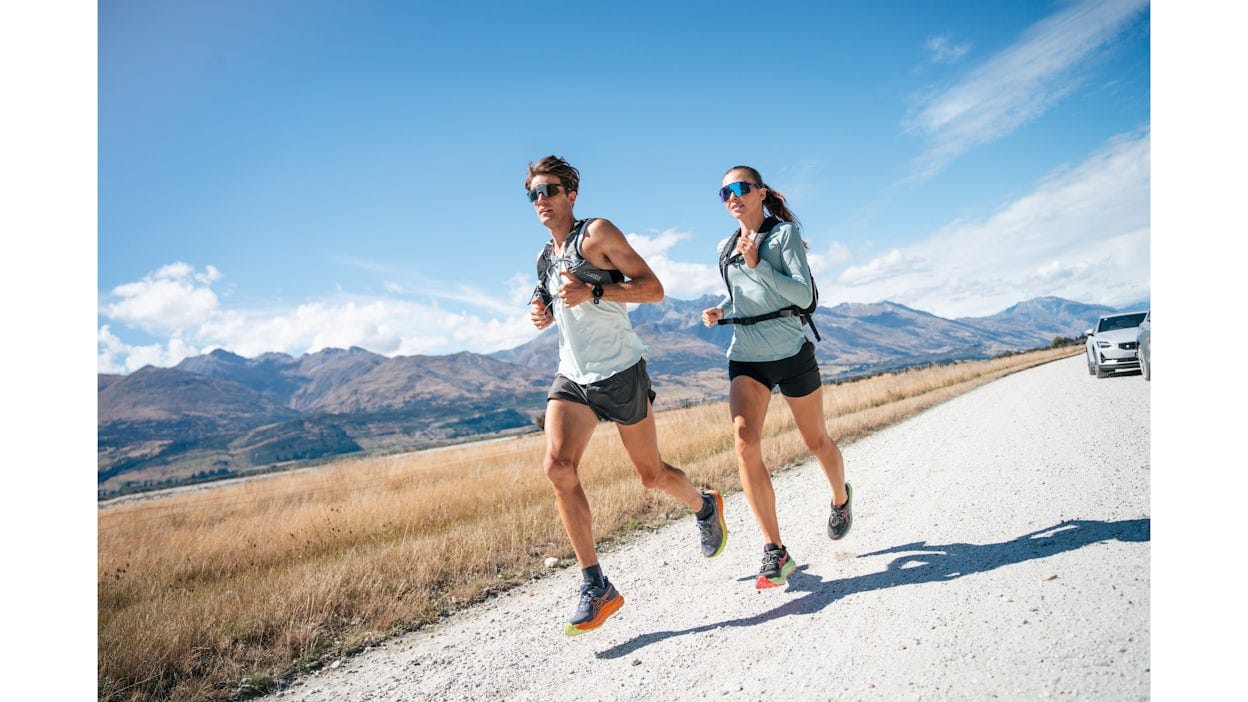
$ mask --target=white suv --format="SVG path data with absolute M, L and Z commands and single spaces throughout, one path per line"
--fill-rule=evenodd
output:
M 1142 311 L 1101 316 L 1095 328 L 1087 330 L 1086 357 L 1089 373 L 1102 378 L 1117 370 L 1139 369 L 1137 333 L 1139 326 L 1148 312 Z

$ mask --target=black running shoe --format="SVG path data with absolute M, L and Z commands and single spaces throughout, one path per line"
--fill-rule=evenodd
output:
M 565 635 L 576 636 L 597 628 L 603 624 L 609 616 L 618 611 L 624 603 L 624 598 L 604 576 L 604 587 L 595 587 L 592 583 L 582 582 L 580 590 L 580 597 L 577 609 L 573 617 L 565 626 Z
M 704 520 L 698 518 L 697 523 L 700 534 L 702 556 L 713 559 L 722 553 L 726 544 L 728 533 L 725 522 L 722 496 L 717 491 L 711 490 L 703 494 L 704 499 L 709 499 L 713 508 L 713 513 Z
M 827 533 L 829 538 L 833 540 L 840 540 L 848 533 L 852 525 L 852 510 L 853 492 L 850 484 L 846 482 L 845 486 L 848 497 L 845 504 L 839 507 L 833 505 L 827 524 Z
M 786 547 L 781 546 L 777 547 L 767 544 L 764 548 L 764 553 L 759 575 L 756 581 L 756 589 L 765 589 L 784 585 L 788 577 L 797 566 L 789 555 Z

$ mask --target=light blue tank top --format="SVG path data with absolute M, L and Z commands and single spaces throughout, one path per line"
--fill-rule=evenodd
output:
M 602 300 L 597 305 L 587 301 L 569 309 L 556 296 L 552 303 L 559 339 L 559 364 L 558 373 L 581 385 L 602 381 L 633 366 L 644 356 L 647 348 L 632 328 L 626 304 Z M 565 242 L 563 255 L 554 256 L 544 282 L 552 294 L 566 281 L 561 271 L 585 274 L 589 279 L 608 279 L 607 275 L 580 256 L 580 234 L 590 225 L 592 219 Z

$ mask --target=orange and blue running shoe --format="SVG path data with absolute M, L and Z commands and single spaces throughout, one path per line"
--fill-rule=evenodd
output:
M 577 636 L 597 628 L 603 624 L 609 616 L 618 611 L 624 605 L 624 598 L 604 576 L 602 587 L 597 587 L 589 582 L 582 582 L 580 590 L 580 598 L 577 609 L 572 619 L 566 624 L 564 633 L 568 636 Z
M 726 544 L 728 533 L 724 516 L 723 498 L 716 490 L 710 490 L 702 495 L 704 500 L 708 501 L 714 511 L 706 519 L 696 519 L 698 530 L 699 528 L 702 555 L 707 558 L 715 558 L 722 553 Z
M 769 543 L 764 546 L 764 554 L 762 560 L 762 566 L 756 582 L 756 589 L 762 589 L 783 586 L 796 566 L 784 546 L 777 546 Z

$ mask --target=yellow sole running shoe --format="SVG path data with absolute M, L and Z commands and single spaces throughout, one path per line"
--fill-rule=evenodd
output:
M 723 499 L 719 492 L 714 490 L 710 490 L 702 495 L 710 499 L 713 505 L 714 513 L 705 520 L 697 519 L 701 545 L 702 555 L 707 558 L 715 558 L 722 553 L 726 545 L 728 534 L 724 513 Z

